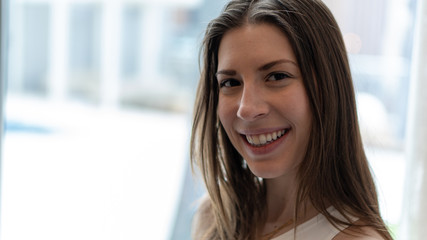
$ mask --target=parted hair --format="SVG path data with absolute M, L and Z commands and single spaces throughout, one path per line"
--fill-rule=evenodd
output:
M 201 74 L 195 102 L 190 151 L 193 168 L 198 170 L 204 180 L 208 194 L 208 203 L 198 211 L 206 212 L 200 216 L 209 216 L 213 219 L 200 219 L 209 223 L 198 235 L 205 239 L 254 239 L 257 234 L 257 228 L 266 218 L 266 190 L 263 180 L 254 175 L 246 165 L 244 160 L 231 143 L 220 122 L 217 113 L 219 90 L 215 74 L 218 66 L 218 51 L 222 38 L 228 30 L 250 24 L 271 24 L 279 28 L 289 40 L 299 66 L 312 114 L 312 127 L 305 157 L 298 167 L 296 205 L 294 213 L 296 219 L 303 202 L 309 202 L 334 225 L 351 226 L 351 217 L 359 218 L 364 225 L 373 228 L 386 239 L 392 239 L 380 215 L 376 188 L 364 150 L 360 134 L 356 109 L 355 96 L 346 50 L 339 27 L 329 9 L 319 0 L 232 0 L 225 7 L 219 17 L 211 21 L 207 27 L 201 50 Z M 326 210 L 331 204 L 346 218 L 346 222 L 336 218 Z

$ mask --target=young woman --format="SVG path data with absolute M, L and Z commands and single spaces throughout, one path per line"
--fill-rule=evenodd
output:
M 195 239 L 392 239 L 380 215 L 376 191 L 361 141 L 357 119 L 354 91 L 345 48 L 339 28 L 331 13 L 320 0 L 232 0 L 225 8 L 221 15 L 208 25 L 203 45 L 202 74 L 197 93 L 191 143 L 191 154 L 194 166 L 198 167 L 205 182 L 208 194 L 200 206 L 194 222 L 193 233 Z

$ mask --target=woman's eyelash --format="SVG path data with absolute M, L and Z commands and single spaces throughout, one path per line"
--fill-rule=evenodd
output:
M 289 74 L 284 72 L 274 72 L 276 73 L 272 73 L 267 76 L 267 80 L 272 81 L 277 81 L 289 78 L 292 78 L 292 75 Z M 222 80 L 219 82 L 219 86 L 220 88 L 225 87 L 231 87 L 240 86 L 241 84 L 239 80 L 234 79 L 230 78 L 231 79 L 226 79 Z
M 289 74 L 283 72 L 279 72 L 277 73 L 273 73 L 269 75 L 267 79 L 270 80 L 271 80 L 275 81 L 284 79 L 293 77 Z M 271 79 L 273 77 L 276 79 Z
M 219 85 L 221 89 L 223 87 L 228 87 L 239 86 L 240 84 L 241 83 L 237 80 L 233 79 L 224 79 L 226 80 L 222 80 Z

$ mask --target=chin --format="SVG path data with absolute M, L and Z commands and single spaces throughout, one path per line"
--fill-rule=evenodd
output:
M 267 179 L 273 179 L 281 177 L 287 175 L 289 175 L 292 171 L 288 168 L 283 169 L 272 166 L 254 166 L 257 164 L 248 164 L 248 166 L 252 173 L 256 176 L 260 178 Z

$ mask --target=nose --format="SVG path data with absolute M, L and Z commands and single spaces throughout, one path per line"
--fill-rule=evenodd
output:
M 237 113 L 237 116 L 241 119 L 247 121 L 254 121 L 267 115 L 269 111 L 269 107 L 266 101 L 265 96 L 260 89 L 259 90 L 256 86 L 244 85 Z

